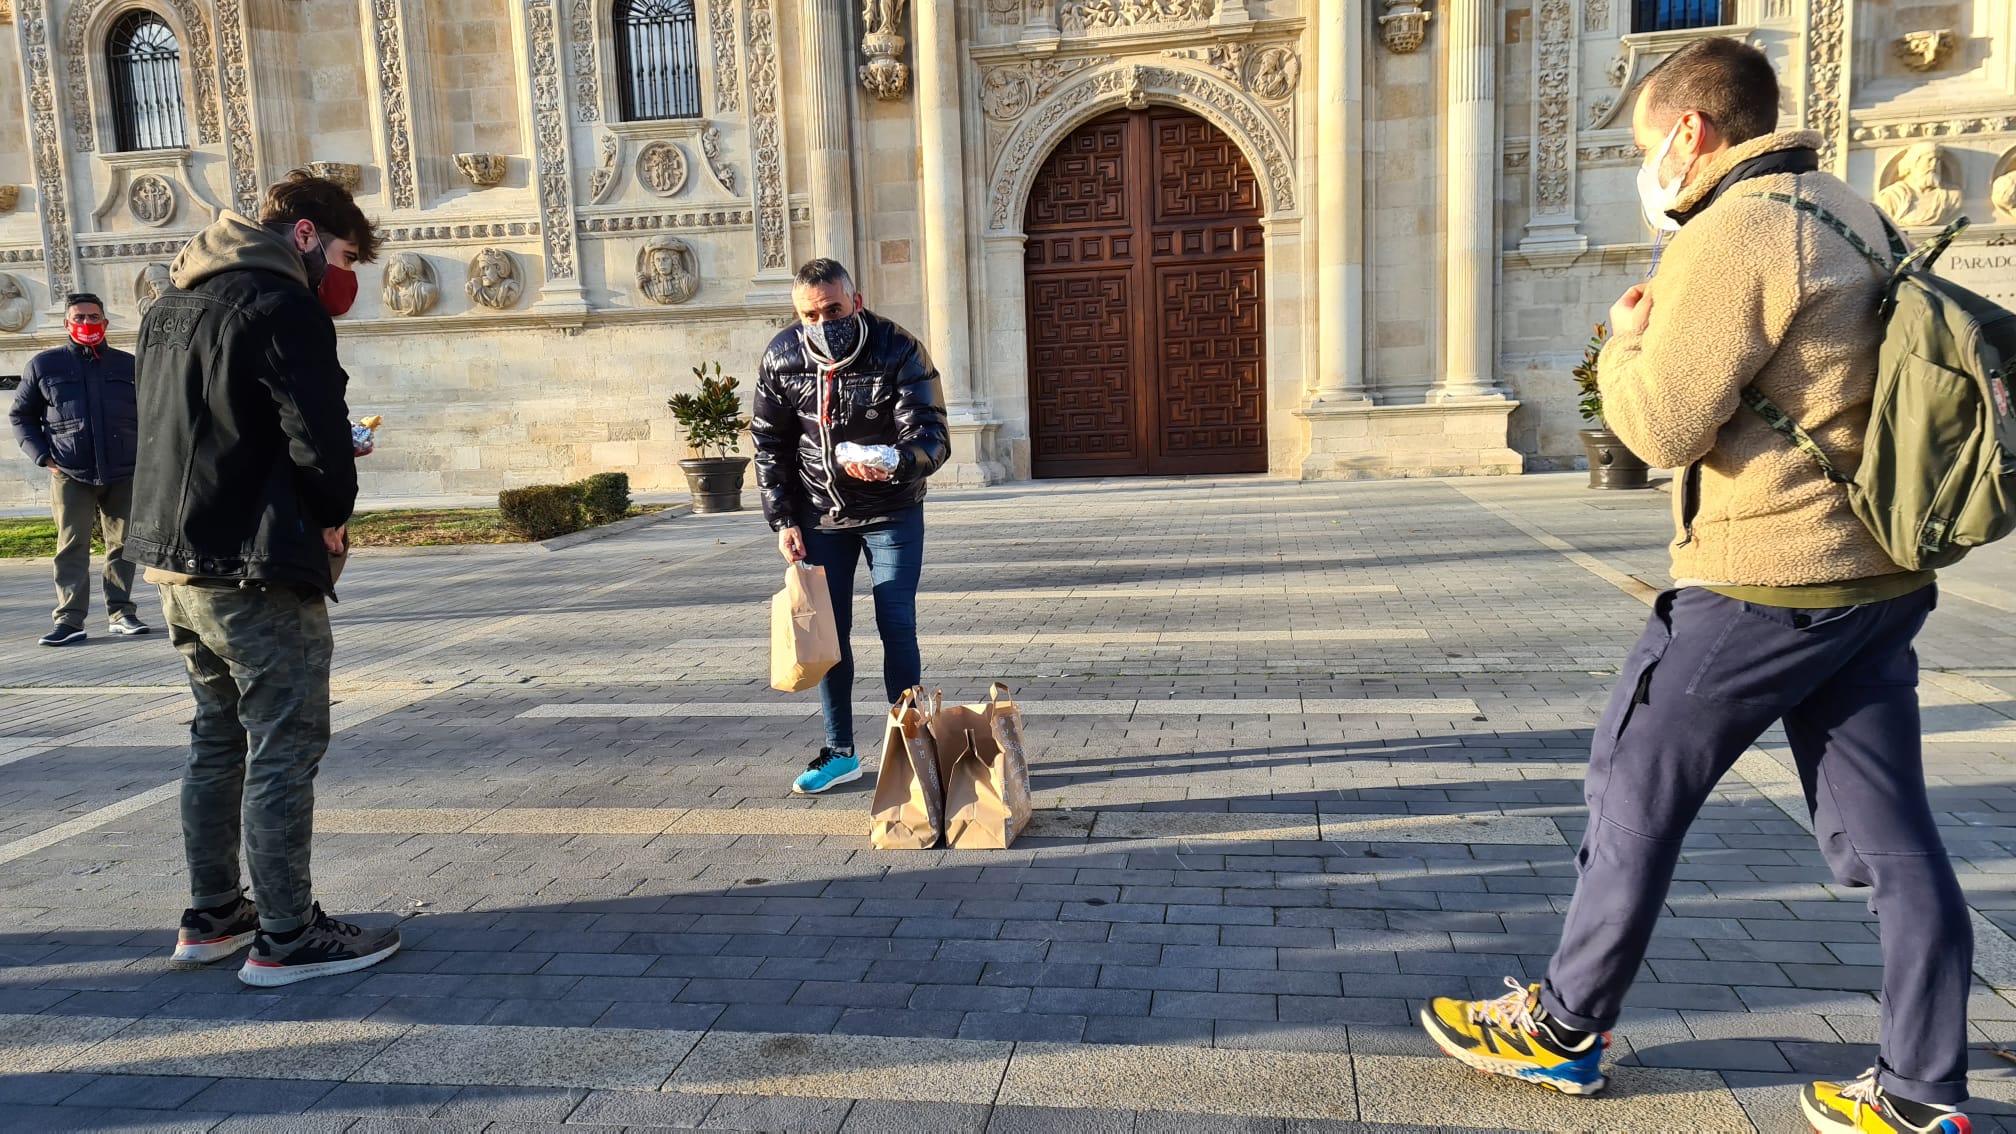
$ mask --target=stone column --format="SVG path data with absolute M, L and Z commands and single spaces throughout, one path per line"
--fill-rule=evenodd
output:
M 1496 253 L 1495 214 L 1495 93 L 1492 24 L 1496 5 L 1488 0 L 1451 0 L 1442 7 L 1448 55 L 1448 93 L 1445 184 L 1446 204 L 1446 281 L 1444 333 L 1445 375 L 1433 397 L 1444 400 L 1502 395 L 1495 380 L 1494 289 Z
M 1366 401 L 1363 301 L 1363 20 L 1355 5 L 1331 3 L 1318 6 L 1315 59 L 1317 76 L 1316 214 L 1317 372 L 1311 407 Z
M 1579 90 L 1578 6 L 1567 0 L 1538 0 L 1532 22 L 1534 90 L 1529 131 L 1531 192 L 1530 216 L 1519 248 L 1531 265 L 1571 263 L 1588 248 L 1588 238 L 1579 231 L 1576 201 L 1577 159 L 1577 97 Z
M 987 483 L 1003 478 L 992 451 L 998 426 L 984 400 L 976 397 L 972 351 L 963 137 L 960 85 L 961 64 L 956 5 L 942 0 L 926 0 L 915 7 L 915 67 L 918 137 L 921 171 L 920 202 L 928 351 L 941 376 L 955 444 L 951 479 L 956 483 Z
M 57 57 L 45 47 L 56 38 L 49 0 L 20 0 L 11 31 L 21 65 L 23 105 L 28 109 L 28 141 L 36 208 L 41 236 L 43 279 L 48 291 L 45 315 L 61 324 L 64 297 L 79 286 L 68 167 L 69 152 L 64 140 L 67 123 L 60 121 L 62 81 L 57 72 Z M 31 323 L 23 334 L 33 334 L 39 324 Z M 30 301 L 43 299 L 30 292 Z
M 575 210 L 573 156 L 567 141 L 572 109 L 561 61 L 566 57 L 565 31 L 556 0 L 525 0 L 522 6 L 514 5 L 513 31 L 518 37 L 521 66 L 520 112 L 534 142 L 531 165 L 538 202 L 542 248 L 543 282 L 534 310 L 568 314 L 584 314 L 591 308 L 579 261 Z
M 849 112 L 852 78 L 849 72 L 850 0 L 806 0 L 800 14 L 799 55 L 805 103 L 813 247 L 810 255 L 838 258 L 858 274 L 855 225 Z

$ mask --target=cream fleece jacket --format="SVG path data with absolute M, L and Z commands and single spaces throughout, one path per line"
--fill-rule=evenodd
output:
M 1616 334 L 1603 349 L 1598 366 L 1605 420 L 1632 450 L 1655 466 L 1683 470 L 1673 491 L 1677 534 L 1671 549 L 1674 577 L 1740 585 L 1786 586 L 1844 581 L 1900 572 L 1853 513 L 1842 489 L 1738 399 L 1742 388 L 1752 382 L 1808 430 L 1842 471 L 1852 475 L 1859 465 L 1872 396 L 1880 333 L 1876 307 L 1885 278 L 1846 239 L 1811 215 L 1763 196 L 1775 192 L 1812 200 L 1842 220 L 1887 259 L 1889 243 L 1875 208 L 1830 173 L 1770 174 L 1738 182 L 1673 236 L 1646 291 L 1653 306 L 1643 334 Z M 1818 133 L 1789 131 L 1751 140 L 1718 156 L 1679 202 L 1681 211 L 1697 205 L 1741 162 L 1778 150 L 1821 145 Z

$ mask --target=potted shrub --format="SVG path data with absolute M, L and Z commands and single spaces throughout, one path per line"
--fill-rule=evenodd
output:
M 1598 369 L 1600 353 L 1607 336 L 1606 327 L 1599 323 L 1585 348 L 1584 358 L 1572 371 L 1580 390 L 1580 413 L 1591 426 L 1578 432 L 1587 456 L 1591 488 L 1636 489 L 1649 487 L 1647 464 L 1629 450 L 1618 436 L 1609 430 L 1602 417 L 1602 399 L 1598 382 Z
M 718 362 L 701 366 L 692 368 L 699 385 L 698 391 L 675 395 L 667 402 L 686 439 L 691 458 L 679 462 L 687 477 L 695 513 L 741 511 L 744 480 L 749 458 L 727 455 L 739 451 L 740 434 L 751 424 L 741 413 L 737 378 L 723 376 Z

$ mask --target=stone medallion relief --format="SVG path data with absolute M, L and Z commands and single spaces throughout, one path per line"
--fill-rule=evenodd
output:
M 22 282 L 15 276 L 8 274 L 0 274 L 0 333 L 20 333 L 32 322 L 34 313 L 33 305 Z
M 1877 205 L 1900 225 L 1908 227 L 1942 225 L 1957 213 L 1962 203 L 1962 192 L 1957 186 L 1953 160 L 1944 147 L 1934 142 L 1921 142 L 1906 148 L 1892 163 L 1890 174 L 1876 195 Z
M 519 300 L 523 289 L 522 277 L 514 256 L 509 252 L 496 248 L 484 248 L 470 261 L 465 289 L 471 300 L 479 306 L 499 310 L 510 308 Z
M 2016 225 L 2016 147 L 2003 154 L 1998 166 L 1998 172 L 1991 182 L 1990 200 L 1997 222 Z
M 142 318 L 160 298 L 173 288 L 169 265 L 162 263 L 150 263 L 143 267 L 136 278 L 134 288 L 135 303 Z
M 382 297 L 385 310 L 390 314 L 402 317 L 414 317 L 427 314 L 437 305 L 440 297 L 439 283 L 430 261 L 418 254 L 403 252 L 389 257 L 384 271 Z
M 699 291 L 700 281 L 696 253 L 688 243 L 677 238 L 660 236 L 649 241 L 638 251 L 637 286 L 645 298 L 662 305 L 680 304 L 691 300 Z
M 177 210 L 177 197 L 173 186 L 167 179 L 155 174 L 144 174 L 131 179 L 126 196 L 129 212 L 136 221 L 148 227 L 161 227 L 173 220 Z
M 637 153 L 636 170 L 639 183 L 648 191 L 659 197 L 671 197 L 685 189 L 689 176 L 688 161 L 683 150 L 674 143 L 667 141 L 656 141 L 648 144 Z

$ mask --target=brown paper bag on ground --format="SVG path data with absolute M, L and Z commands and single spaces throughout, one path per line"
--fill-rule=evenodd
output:
M 918 707 L 922 688 L 906 691 L 889 714 L 879 772 L 871 807 L 870 841 L 878 849 L 927 849 L 937 845 L 944 831 L 944 793 L 936 747 L 925 712 Z
M 786 692 L 800 692 L 813 688 L 840 659 L 837 625 L 823 567 L 796 563 L 787 568 L 784 588 L 773 597 L 771 687 Z
M 1010 698 L 1006 687 L 998 683 L 990 687 L 987 704 L 957 706 L 934 713 L 931 722 L 945 776 L 945 845 L 954 849 L 1007 849 L 1029 823 L 1033 810 L 1019 708 Z

